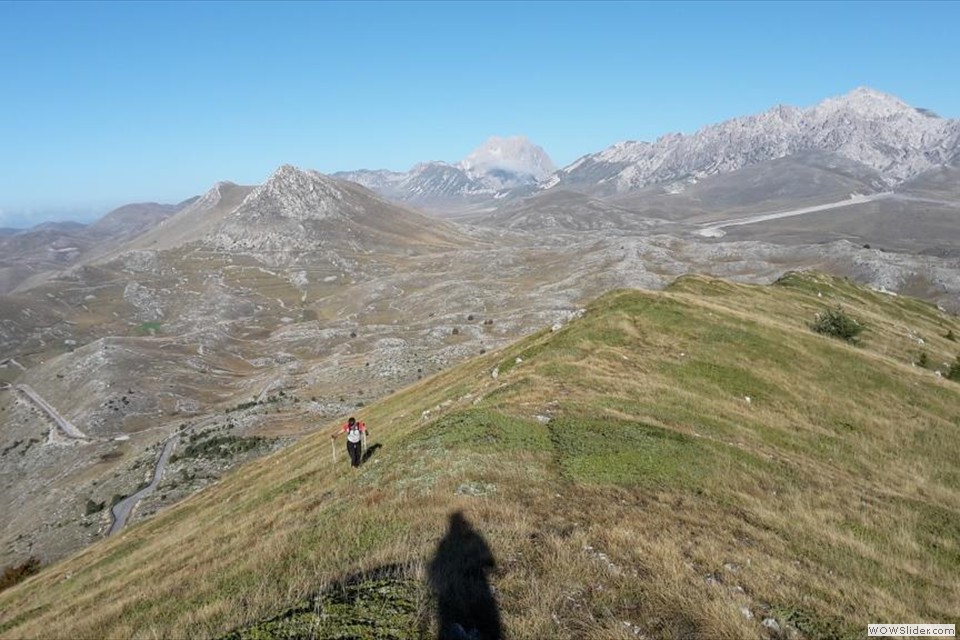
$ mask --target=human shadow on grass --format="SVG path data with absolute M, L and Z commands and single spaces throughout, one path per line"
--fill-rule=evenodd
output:
M 428 578 L 436 604 L 438 640 L 501 640 L 503 633 L 498 605 L 487 577 L 488 572 L 494 569 L 496 565 L 492 551 L 481 534 L 475 530 L 460 511 L 450 514 L 447 533 L 439 543 L 434 556 L 428 565 Z
M 380 443 L 375 443 L 367 448 L 364 452 L 361 459 L 361 464 L 363 464 L 370 460 L 383 445 Z

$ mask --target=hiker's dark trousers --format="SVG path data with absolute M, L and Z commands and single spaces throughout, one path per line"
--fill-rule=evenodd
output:
M 359 467 L 361 460 L 361 453 L 362 443 L 360 442 L 353 443 L 348 441 L 347 444 L 347 448 L 351 461 L 352 467 Z

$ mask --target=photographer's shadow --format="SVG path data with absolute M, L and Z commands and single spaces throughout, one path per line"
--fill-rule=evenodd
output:
M 460 511 L 450 515 L 447 533 L 440 542 L 428 568 L 430 585 L 436 602 L 437 610 L 438 640 L 501 640 L 503 634 L 498 606 L 486 574 L 495 568 L 495 559 L 484 538 L 470 524 Z

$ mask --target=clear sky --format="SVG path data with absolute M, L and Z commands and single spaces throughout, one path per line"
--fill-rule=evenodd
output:
M 865 84 L 947 117 L 960 117 L 960 2 L 761 3 L 336 2 L 0 2 L 0 226 L 18 226 L 53 218 L 92 219 L 121 204 L 138 201 L 176 202 L 205 191 L 217 180 L 259 184 L 282 162 L 326 172 L 362 168 L 405 170 L 420 160 L 459 160 L 490 135 L 525 135 L 545 149 L 559 166 L 623 140 L 651 140 L 670 132 L 688 132 L 728 118 L 758 112 L 780 103 L 807 106 Z

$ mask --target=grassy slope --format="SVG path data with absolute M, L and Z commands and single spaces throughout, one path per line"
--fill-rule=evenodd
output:
M 955 622 L 960 552 L 960 386 L 912 365 L 922 348 L 934 365 L 953 359 L 960 346 L 942 337 L 949 330 L 960 336 L 960 323 L 922 302 L 865 291 L 841 280 L 811 274 L 787 277 L 780 284 L 761 288 L 689 276 L 662 293 L 614 292 L 593 303 L 582 318 L 553 333 L 545 331 L 399 392 L 362 413 L 381 448 L 359 472 L 347 469 L 343 452 L 334 466 L 324 431 L 278 454 L 253 462 L 196 496 L 0 594 L 0 637 L 204 637 L 240 630 L 253 638 L 284 627 L 262 621 L 278 614 L 320 637 L 336 637 L 338 606 L 367 625 L 355 633 L 384 637 L 416 637 L 432 627 L 425 569 L 453 511 L 460 510 L 485 538 L 498 561 L 493 583 L 509 637 L 633 638 L 635 628 L 652 637 L 761 636 L 760 619 L 770 616 L 810 637 L 862 636 L 867 621 Z M 869 325 L 859 347 L 814 334 L 807 327 L 816 311 L 838 303 Z M 365 580 L 372 585 L 366 599 L 349 595 Z M 397 579 L 381 589 L 379 579 L 387 568 Z

